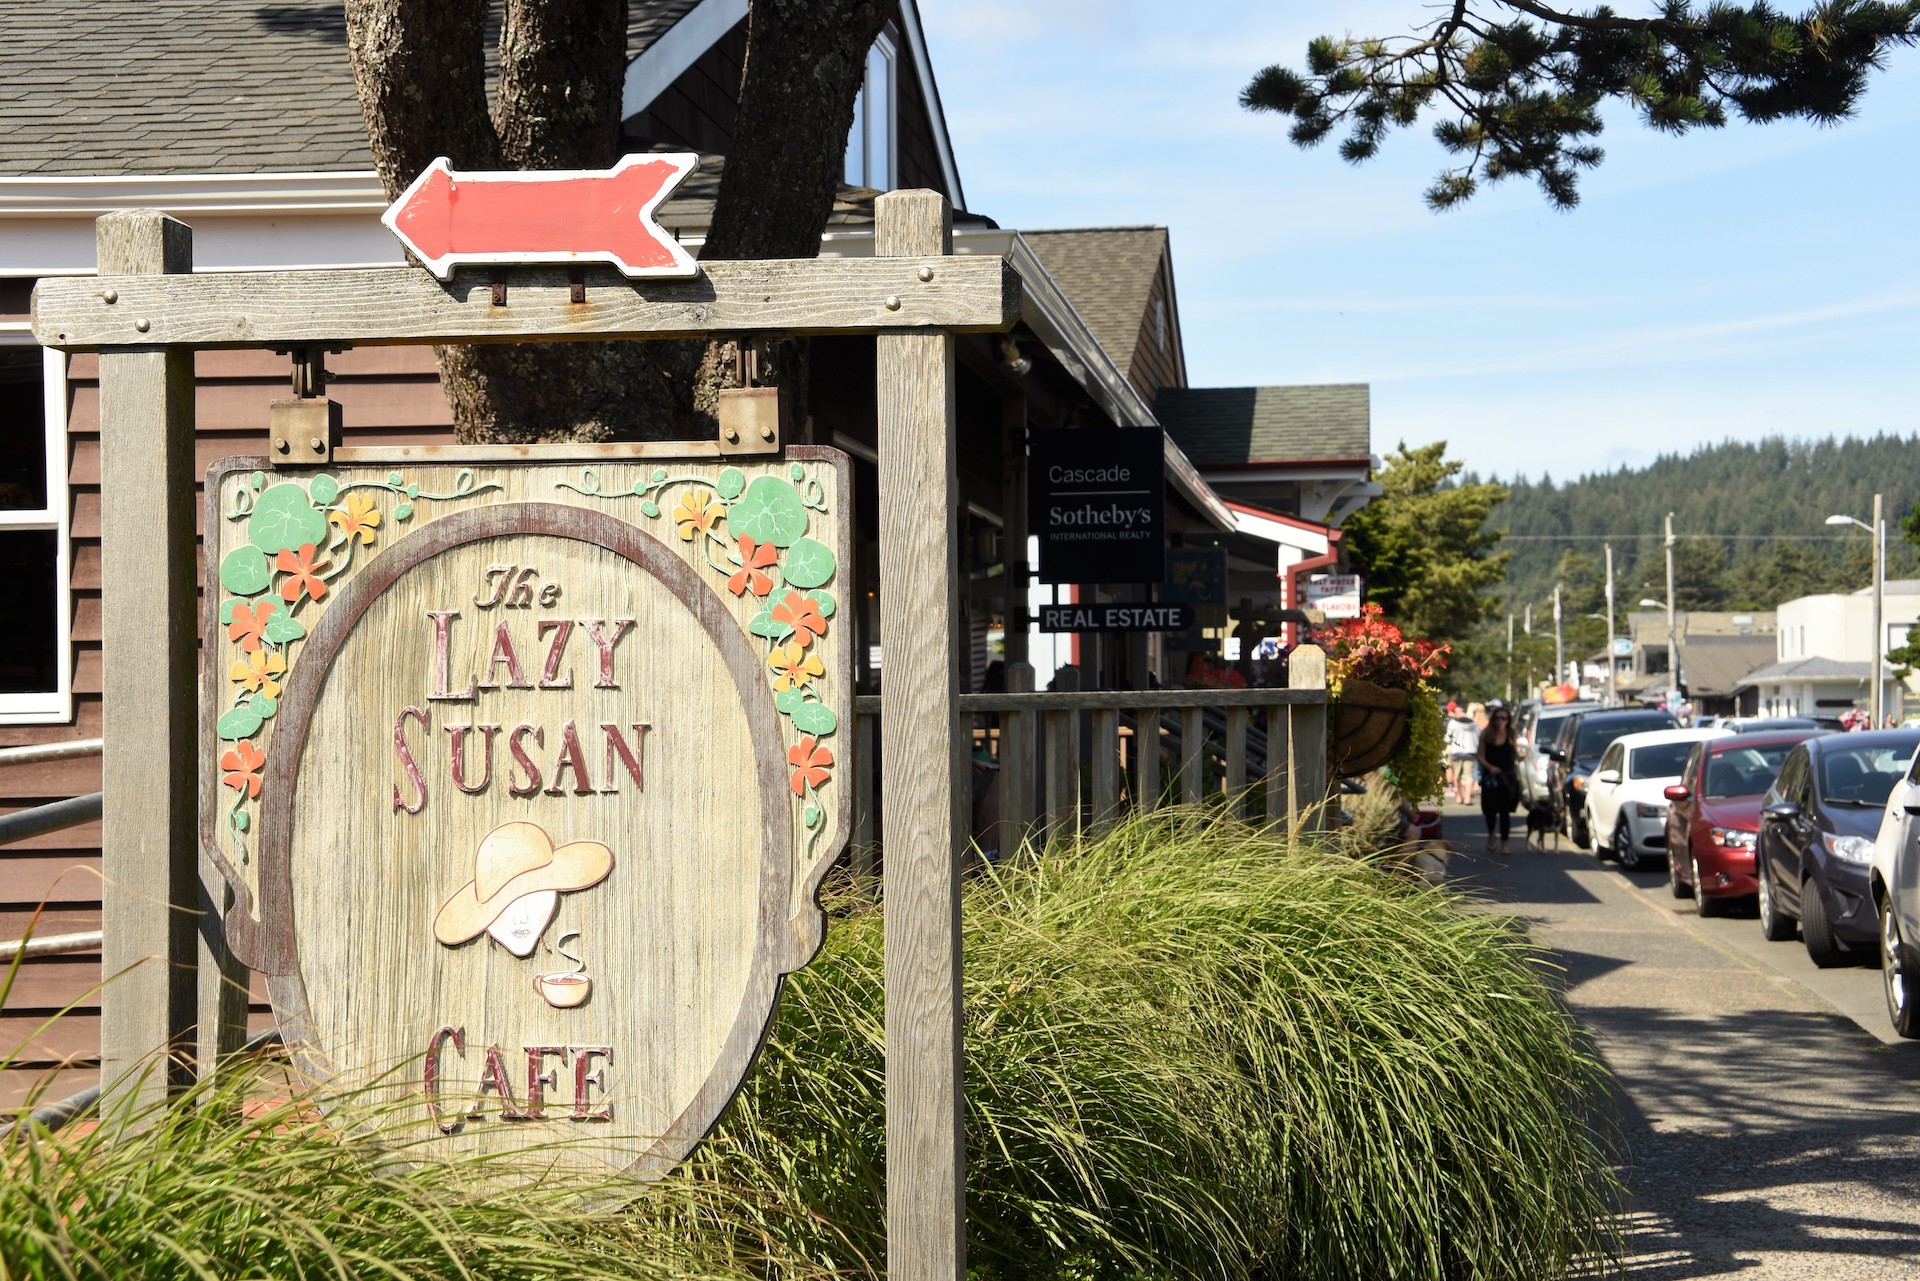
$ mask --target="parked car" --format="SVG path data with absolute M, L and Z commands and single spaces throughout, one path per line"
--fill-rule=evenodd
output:
M 1680 780 L 1695 745 L 1727 733 L 1710 727 L 1633 733 L 1622 736 L 1606 748 L 1587 786 L 1586 808 L 1590 830 L 1600 835 L 1594 847 L 1597 858 L 1616 860 L 1624 870 L 1636 870 L 1649 860 L 1666 856 L 1666 818 L 1669 805 L 1663 789 Z
M 1846 727 L 1840 718 L 1832 716 L 1785 716 L 1781 717 L 1737 717 L 1723 718 L 1720 722 L 1721 727 L 1736 733 L 1766 732 L 1810 728 L 1825 732 L 1842 732 Z
M 1891 788 L 1881 816 L 1871 871 L 1871 891 L 1877 908 L 1884 992 L 1890 1021 L 1899 1036 L 1920 1039 L 1920 751 L 1916 752 L 1902 778 Z
M 1797 925 L 1811 960 L 1826 969 L 1862 958 L 1856 951 L 1878 942 L 1879 920 L 1870 882 L 1875 843 L 1890 792 L 1906 773 L 1920 743 L 1920 730 L 1893 730 L 1823 735 L 1792 748 L 1764 802 L 1756 847 L 1760 925 L 1766 937 L 1777 942 L 1793 938 Z
M 1549 789 L 1561 827 L 1580 849 L 1592 848 L 1592 832 L 1585 810 L 1586 782 L 1610 743 L 1628 733 L 1681 728 L 1675 718 L 1666 712 L 1655 710 L 1603 710 L 1589 709 L 1576 712 L 1561 723 L 1554 745 L 1550 749 Z
M 1588 701 L 1562 704 L 1543 704 L 1536 699 L 1521 703 L 1515 719 L 1515 729 L 1522 805 L 1526 807 L 1551 799 L 1549 772 L 1551 762 L 1546 750 L 1553 744 L 1561 726 L 1567 718 L 1584 711 L 1598 710 L 1599 704 Z
M 1762 802 L 1793 746 L 1815 736 L 1813 729 L 1731 735 L 1702 742 L 1694 750 L 1681 781 L 1664 789 L 1671 804 L 1667 820 L 1670 889 L 1675 898 L 1696 897 L 1701 916 L 1721 915 L 1732 900 L 1753 896 L 1757 891 L 1754 850 Z

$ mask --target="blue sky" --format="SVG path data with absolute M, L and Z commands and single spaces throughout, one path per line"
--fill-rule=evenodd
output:
M 1920 431 L 1920 397 L 1911 350 L 1920 329 L 1920 256 L 1912 248 L 1920 181 L 1920 51 L 1900 51 L 1870 87 L 1857 118 L 1836 128 L 1738 125 L 1676 139 L 1649 133 L 1625 110 L 1610 116 L 1604 164 L 1584 177 L 1579 208 L 1556 213 L 1532 185 L 1501 183 L 1449 214 L 1429 213 L 1420 195 L 1447 160 L 1424 123 L 1391 138 L 1381 158 L 1356 169 L 1327 145 L 1304 153 L 1285 140 L 1285 120 L 1241 111 L 1237 92 L 1267 62 L 1299 66 L 1307 40 L 1318 34 L 1383 35 L 1406 29 L 1429 11 L 1417 0 L 1149 3 L 1127 0 L 922 0 L 922 15 L 969 206 L 1010 227 L 1033 228 L 1159 224 L 1169 226 L 1191 379 L 1195 386 L 1363 381 L 1372 384 L 1374 449 L 1441 439 L 1482 474 L 1571 477 L 1722 439 Z

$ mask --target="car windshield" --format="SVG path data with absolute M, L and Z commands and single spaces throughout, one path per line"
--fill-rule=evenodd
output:
M 1579 725 L 1576 732 L 1574 756 L 1578 758 L 1596 757 L 1616 739 L 1626 734 L 1652 730 L 1675 728 L 1675 723 L 1671 717 L 1661 713 L 1640 717 L 1602 720 L 1597 722 L 1590 720 Z
M 1695 745 L 1691 740 L 1645 746 L 1631 750 L 1629 762 L 1629 776 L 1636 779 L 1682 776 L 1687 759 Z
M 1727 749 L 1710 757 L 1707 764 L 1704 797 L 1714 799 L 1758 794 L 1766 791 L 1773 781 L 1782 762 L 1795 744 L 1784 742 L 1778 744 Z
M 1912 752 L 1891 747 L 1852 747 L 1844 749 L 1830 748 L 1821 755 L 1821 795 L 1828 802 L 1875 808 L 1884 806 L 1894 784 L 1905 774 Z

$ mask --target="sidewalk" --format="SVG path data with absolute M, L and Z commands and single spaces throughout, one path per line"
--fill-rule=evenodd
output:
M 1528 919 L 1562 968 L 1566 999 L 1616 1073 L 1620 1092 L 1623 1174 L 1633 1194 L 1626 1232 L 1630 1277 L 1650 1281 L 1737 1276 L 1754 1280 L 1817 1277 L 1840 1281 L 1920 1277 L 1920 1043 L 1883 1045 L 1809 989 L 1703 931 L 1687 903 L 1665 904 L 1615 869 L 1564 843 L 1559 854 L 1524 852 L 1517 833 L 1511 858 L 1486 857 L 1479 813 L 1456 807 L 1447 810 L 1446 833 L 1456 849 L 1450 878 Z

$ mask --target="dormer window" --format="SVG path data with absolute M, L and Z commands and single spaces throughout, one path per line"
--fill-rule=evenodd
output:
M 896 170 L 897 46 L 888 35 L 882 34 L 869 51 L 864 83 L 856 99 L 853 120 L 846 151 L 844 179 L 848 185 L 885 191 L 893 188 Z

